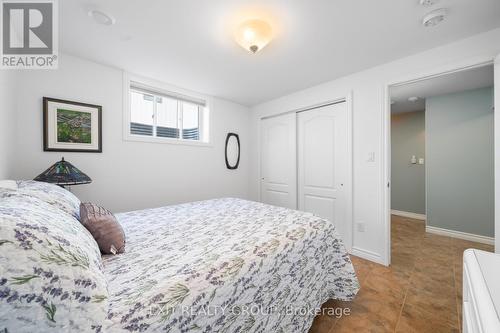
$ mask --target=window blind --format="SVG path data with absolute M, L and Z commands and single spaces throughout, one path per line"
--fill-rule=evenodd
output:
M 194 104 L 203 107 L 207 107 L 207 101 L 194 97 L 164 90 L 159 89 L 142 84 L 137 82 L 131 81 L 130 85 L 131 89 L 144 93 L 148 94 L 157 95 L 174 99 Z

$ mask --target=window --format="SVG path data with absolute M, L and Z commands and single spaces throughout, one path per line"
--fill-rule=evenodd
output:
M 127 137 L 137 139 L 146 139 L 145 141 L 157 141 L 171 142 L 176 141 L 206 143 L 208 142 L 208 110 L 206 101 L 197 98 L 153 88 L 131 81 L 129 87 L 129 102 L 130 106 L 129 113 L 128 133 Z

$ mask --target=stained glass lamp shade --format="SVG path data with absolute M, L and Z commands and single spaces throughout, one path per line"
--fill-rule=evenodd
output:
M 60 186 L 66 186 L 83 184 L 87 184 L 92 182 L 91 178 L 70 163 L 66 161 L 62 157 L 62 160 L 57 162 L 35 178 L 34 180 L 37 181 L 52 183 L 56 184 Z

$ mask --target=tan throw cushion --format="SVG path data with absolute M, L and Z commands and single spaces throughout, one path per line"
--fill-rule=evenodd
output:
M 113 214 L 107 210 L 92 203 L 80 203 L 80 221 L 90 232 L 98 244 L 101 253 L 106 254 L 110 254 L 123 253 L 125 250 L 125 235 L 121 226 Z

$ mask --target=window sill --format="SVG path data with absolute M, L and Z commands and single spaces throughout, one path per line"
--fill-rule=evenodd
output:
M 124 141 L 140 142 L 155 143 L 163 144 L 186 145 L 190 146 L 209 147 L 213 147 L 213 144 L 209 142 L 196 141 L 192 140 L 180 139 L 167 138 L 151 137 L 136 135 L 129 134 L 124 136 Z

